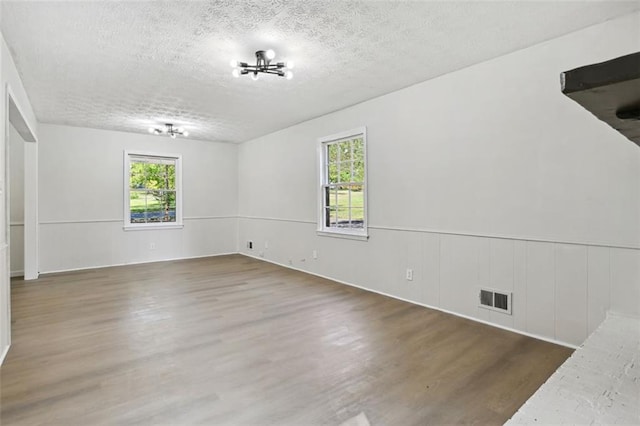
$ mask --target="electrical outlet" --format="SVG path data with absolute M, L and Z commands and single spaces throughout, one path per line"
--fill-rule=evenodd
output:
M 290 257 L 288 260 L 288 264 L 291 265 L 293 264 L 292 260 Z
M 156 248 L 156 246 L 154 242 L 151 242 L 149 245 L 149 249 L 151 250 L 155 250 Z
M 313 250 L 312 253 L 313 260 L 314 259 L 318 259 L 318 252 L 317 250 Z
M 411 281 L 413 280 L 413 270 L 409 268 L 407 268 L 406 271 L 406 280 Z
M 247 244 L 247 248 L 249 249 L 253 249 L 253 243 L 252 241 L 248 241 Z
M 262 251 L 259 252 L 259 257 L 264 257 L 264 252 Z

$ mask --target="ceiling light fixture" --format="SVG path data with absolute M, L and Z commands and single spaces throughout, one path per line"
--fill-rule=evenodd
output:
M 169 136 L 174 139 L 175 139 L 178 134 L 182 136 L 187 137 L 189 133 L 182 127 L 174 127 L 173 124 L 166 123 L 164 128 L 149 127 L 148 132 L 156 135 L 165 134 Z
M 283 62 L 271 63 L 275 56 L 275 52 L 270 49 L 268 51 L 260 50 L 255 53 L 256 57 L 256 65 L 250 65 L 245 62 L 240 62 L 236 60 L 230 61 L 230 64 L 233 68 L 232 75 L 237 78 L 241 75 L 251 74 L 251 78 L 258 81 L 259 73 L 273 74 L 290 79 L 294 76 L 291 70 L 294 66 L 293 61 Z

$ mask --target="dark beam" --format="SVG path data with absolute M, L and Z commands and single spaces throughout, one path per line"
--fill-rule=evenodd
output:
M 600 119 L 640 146 L 640 52 L 638 52 L 604 62 L 581 67 L 561 73 L 562 92 L 581 105 Z

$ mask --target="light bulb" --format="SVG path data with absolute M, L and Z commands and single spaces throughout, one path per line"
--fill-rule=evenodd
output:
M 155 131 L 155 129 L 151 127 L 148 129 L 149 134 L 150 133 L 154 133 Z
M 289 69 L 293 69 L 295 65 L 296 64 L 292 61 L 288 61 L 287 63 L 286 61 L 286 67 Z
M 183 133 L 184 132 L 184 128 L 182 127 L 178 127 L 177 130 L 179 133 Z
M 176 139 L 176 135 L 175 133 L 171 133 L 170 136 L 172 139 Z
M 238 67 L 239 64 L 237 60 L 233 59 L 230 62 L 230 66 L 233 67 Z
M 275 52 L 271 49 L 270 49 L 265 52 L 266 58 L 270 60 L 274 59 L 275 55 Z
M 183 134 L 184 137 L 186 137 L 190 134 L 189 133 L 188 131 L 184 131 Z
M 233 77 L 238 78 L 240 75 L 240 70 L 238 68 L 234 68 L 236 69 L 233 69 L 232 73 Z
M 287 80 L 291 80 L 293 77 L 293 73 L 290 71 L 286 71 L 285 76 L 285 77 Z
M 257 73 L 252 73 L 251 76 L 252 80 L 257 81 L 259 77 Z

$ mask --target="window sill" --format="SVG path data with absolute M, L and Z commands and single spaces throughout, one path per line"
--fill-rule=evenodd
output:
M 347 239 L 362 241 L 368 241 L 369 236 L 367 234 L 343 232 L 333 231 L 321 230 L 317 230 L 317 235 L 322 236 Z
M 127 224 L 129 225 L 124 225 L 123 229 L 126 231 L 154 230 L 173 229 L 181 229 L 185 226 L 182 224 L 173 223 L 175 224 L 145 224 L 135 225 Z

